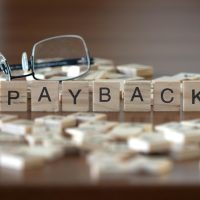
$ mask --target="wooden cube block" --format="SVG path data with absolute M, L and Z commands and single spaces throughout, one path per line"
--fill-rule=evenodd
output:
M 154 111 L 179 111 L 180 109 L 180 85 L 179 81 L 156 81 L 154 84 Z
M 196 80 L 198 81 L 184 81 L 183 84 L 183 111 L 200 111 L 200 81 Z
M 93 84 L 93 111 L 101 111 L 110 112 L 119 111 L 120 109 L 120 82 L 98 81 L 94 81 Z
M 59 111 L 59 82 L 57 81 L 32 81 L 31 88 L 31 110 L 34 111 L 48 111 L 50 112 L 55 111 Z
M 126 81 L 124 85 L 124 111 L 146 111 L 150 111 L 151 109 L 151 82 L 149 81 Z
M 11 82 L 5 81 L 1 81 L 0 84 L 0 111 L 12 112 L 15 111 L 27 111 L 27 83 L 24 81 L 9 81 Z
M 62 111 L 89 111 L 89 82 L 85 81 L 66 81 L 62 83 Z

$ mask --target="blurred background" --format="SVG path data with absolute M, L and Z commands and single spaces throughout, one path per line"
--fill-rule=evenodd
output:
M 163 75 L 171 75 L 182 71 L 193 72 L 200 72 L 200 1 L 196 0 L 122 0 L 98 0 L 94 1 L 88 0 L 83 1 L 79 0 L 57 0 L 53 1 L 47 0 L 0 0 L 0 51 L 6 56 L 9 63 L 20 62 L 21 58 L 21 52 L 26 51 L 30 55 L 33 44 L 39 40 L 47 37 L 64 34 L 78 34 L 84 37 L 89 47 L 91 54 L 94 56 L 112 59 L 118 64 L 128 63 L 132 62 L 151 65 L 155 67 L 155 72 L 156 76 Z

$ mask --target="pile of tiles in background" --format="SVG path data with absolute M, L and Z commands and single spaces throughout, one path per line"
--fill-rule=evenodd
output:
M 172 122 L 158 125 L 154 127 L 151 123 L 127 122 L 107 121 L 107 114 L 99 113 L 74 113 L 66 116 L 56 115 L 47 115 L 33 119 L 35 120 L 19 119 L 17 115 L 3 114 L 0 115 L 0 167 L 10 168 L 16 170 L 22 170 L 40 167 L 47 163 L 51 162 L 71 154 L 75 156 L 85 156 L 90 168 L 91 177 L 96 179 L 119 178 L 129 176 L 133 174 L 141 174 L 160 175 L 168 173 L 172 170 L 174 161 L 181 160 L 187 160 L 200 158 L 200 119 L 178 122 Z

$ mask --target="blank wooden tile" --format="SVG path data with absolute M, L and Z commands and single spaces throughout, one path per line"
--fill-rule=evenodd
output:
M 9 81 L 11 82 L 5 81 L 1 81 L 0 84 L 0 111 L 7 111 L 11 112 L 16 111 L 27 111 L 27 85 L 26 81 Z
M 120 82 L 98 81 L 94 81 L 93 84 L 93 111 L 101 111 L 110 112 L 119 111 L 120 109 Z
M 154 88 L 153 92 L 154 96 L 154 111 L 179 111 L 180 109 L 180 85 L 179 81 L 156 81 L 154 84 Z
M 59 82 L 57 81 L 32 81 L 31 88 L 31 110 L 34 111 L 48 111 L 50 112 L 55 111 L 59 111 Z
M 149 81 L 126 81 L 124 85 L 124 111 L 141 111 L 139 112 L 146 111 L 150 111 L 151 109 L 151 82 Z
M 184 81 L 183 84 L 183 111 L 200 111 L 200 81 Z
M 66 81 L 62 83 L 62 111 L 89 111 L 89 82 L 85 81 Z

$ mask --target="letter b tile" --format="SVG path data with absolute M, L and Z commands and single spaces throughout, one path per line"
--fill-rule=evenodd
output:
M 93 84 L 93 111 L 99 112 L 97 111 L 112 112 L 116 112 L 120 110 L 120 82 L 98 81 L 94 81 Z

